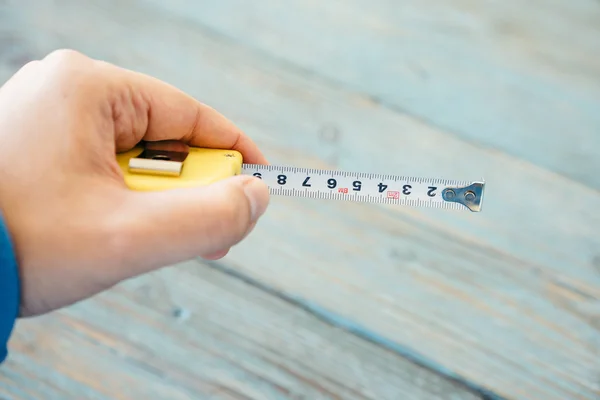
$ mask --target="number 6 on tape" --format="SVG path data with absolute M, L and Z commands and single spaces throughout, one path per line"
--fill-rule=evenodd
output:
M 117 154 L 117 160 L 125 178 L 126 185 L 133 190 L 152 191 L 207 185 L 234 175 L 252 175 L 264 180 L 268 186 L 272 195 L 279 195 L 334 200 L 347 200 L 361 202 L 394 204 L 418 207 L 432 207 L 481 212 L 485 182 L 459 181 L 366 173 L 361 173 L 269 165 L 244 164 L 242 156 L 238 151 L 191 147 L 179 141 L 160 141 L 158 142 L 147 142 L 126 152 Z

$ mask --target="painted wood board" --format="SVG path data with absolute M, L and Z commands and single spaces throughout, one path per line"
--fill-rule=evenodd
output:
M 0 397 L 12 400 L 63 399 L 233 399 L 352 399 L 395 400 L 400 398 L 473 400 L 481 398 L 463 388 L 384 349 L 337 329 L 283 300 L 206 265 L 191 261 L 122 284 L 108 292 L 70 308 L 37 319 L 21 320 L 11 344 L 11 359 L 0 371 Z
M 597 272 L 600 235 L 596 234 L 595 224 L 600 217 L 595 211 L 600 201 L 597 191 L 563 178 L 523 160 L 489 149 L 483 149 L 404 114 L 385 109 L 365 98 L 327 86 L 290 68 L 283 68 L 246 49 L 215 38 L 193 24 L 168 18 L 144 8 L 128 7 L 108 2 L 91 2 L 85 6 L 73 6 L 71 0 L 62 0 L 63 8 L 40 3 L 36 10 L 14 5 L 16 11 L 5 25 L 24 35 L 10 40 L 23 43 L 13 45 L 12 58 L 20 62 L 64 45 L 79 48 L 96 57 L 112 60 L 122 65 L 153 74 L 174 84 L 216 107 L 234 120 L 262 145 L 273 144 L 279 148 L 270 157 L 275 161 L 281 151 L 312 155 L 339 169 L 471 179 L 485 178 L 488 182 L 484 214 L 475 216 L 458 215 L 436 210 L 400 211 L 423 218 L 445 230 L 456 228 L 471 239 L 559 272 L 571 274 L 583 281 L 600 284 L 600 277 Z M 90 22 L 78 15 L 93 16 L 101 28 L 82 36 Z M 23 32 L 28 23 L 39 27 L 48 35 L 30 36 Z M 130 24 L 136 24 L 136 30 L 126 30 L 130 45 L 114 46 Z M 69 24 L 61 25 L 53 23 L 52 15 L 61 15 Z M 114 16 L 101 18 L 113 10 L 120 10 Z M 570 196 L 568 206 L 563 198 L 568 192 Z M 287 154 L 278 159 L 284 162 Z
M 596 146 L 600 129 L 600 3 L 595 0 L 506 0 L 502 1 L 444 0 L 403 1 L 393 0 L 268 0 L 256 1 L 234 0 L 213 1 L 207 0 L 135 0 L 137 4 L 151 4 L 202 26 L 208 31 L 265 54 L 283 65 L 292 64 L 309 74 L 318 76 L 334 85 L 369 96 L 386 107 L 411 115 L 477 145 L 505 152 L 576 180 L 595 189 L 600 190 L 600 159 Z
M 42 53 L 56 46 L 72 46 L 97 56 L 165 78 L 225 112 L 256 138 L 274 162 L 411 174 L 446 174 L 451 177 L 469 177 L 473 170 L 484 175 L 490 184 L 483 214 L 476 215 L 288 199 L 275 199 L 267 217 L 245 244 L 236 248 L 221 267 L 239 271 L 285 293 L 324 317 L 396 351 L 421 355 L 449 375 L 455 374 L 509 398 L 592 399 L 598 395 L 599 303 L 598 251 L 600 243 L 597 233 L 599 198 L 596 191 L 509 155 L 470 144 L 453 135 L 317 79 L 200 29 L 195 24 L 114 3 L 91 3 L 61 2 L 62 8 L 13 9 L 13 31 L 17 33 L 21 58 Z M 534 205 L 520 197 L 510 199 L 505 193 L 526 193 L 531 190 L 542 193 Z M 47 35 L 30 36 L 22 26 L 36 26 Z M 125 33 L 132 45 L 113 46 Z M 91 15 L 102 30 L 89 31 Z M 389 154 L 390 147 L 404 150 L 401 154 Z M 564 193 L 571 194 L 566 208 Z M 52 21 L 60 16 L 61 25 Z

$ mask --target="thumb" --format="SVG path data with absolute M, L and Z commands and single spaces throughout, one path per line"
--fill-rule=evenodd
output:
M 204 187 L 156 192 L 132 192 L 125 202 L 125 226 L 121 232 L 126 236 L 122 241 L 127 248 L 121 248 L 123 256 L 118 258 L 125 262 L 120 272 L 127 274 L 122 279 L 199 256 L 208 257 L 217 254 L 225 254 L 229 248 L 241 241 L 252 229 L 258 219 L 265 211 L 269 202 L 269 189 L 262 180 L 249 176 L 235 176 Z

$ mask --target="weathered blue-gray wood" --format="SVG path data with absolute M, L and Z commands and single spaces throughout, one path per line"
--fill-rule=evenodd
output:
M 296 0 L 218 0 L 135 0 L 140 4 L 152 3 L 212 32 L 270 57 L 282 65 L 291 64 L 308 74 L 313 74 L 338 87 L 363 94 L 394 110 L 407 113 L 477 145 L 502 151 L 577 180 L 600 190 L 600 156 L 596 146 L 600 129 L 600 3 L 596 0 L 505 0 L 501 1 L 443 0 L 400 1 L 396 0 L 334 0 L 318 1 Z
M 131 400 L 148 399 L 318 399 L 394 400 L 404 398 L 428 400 L 432 399 L 475 400 L 480 398 L 439 376 L 381 348 L 332 327 L 290 304 L 206 265 L 191 261 L 126 283 L 109 292 L 56 314 L 22 322 L 13 341 L 11 359 L 0 371 L 0 398 L 24 400 L 109 399 Z
M 547 168 L 530 153 L 524 159 L 465 141 L 464 137 L 431 123 L 445 108 L 434 109 L 425 121 L 374 102 L 375 91 L 362 95 L 346 84 L 338 85 L 295 64 L 282 62 L 280 56 L 316 46 L 315 41 L 279 43 L 279 51 L 259 51 L 241 38 L 230 38 L 189 18 L 176 19 L 166 10 L 156 12 L 139 2 L 91 1 L 84 3 L 74 1 L 12 3 L 10 20 L 0 26 L 15 33 L 11 52 L 0 72 L 7 72 L 21 61 L 64 45 L 166 79 L 227 114 L 256 139 L 274 163 L 420 175 L 439 175 L 455 178 L 486 178 L 488 185 L 483 213 L 476 215 L 434 210 L 415 210 L 309 200 L 274 198 L 267 216 L 243 245 L 238 246 L 217 268 L 249 279 L 342 328 L 476 388 L 487 389 L 509 399 L 596 399 L 600 394 L 600 194 L 598 190 L 552 172 L 561 165 Z M 564 76 L 561 85 L 568 90 L 594 92 L 594 60 L 573 57 L 581 43 L 574 43 L 561 61 L 581 76 Z M 565 138 L 553 130 L 537 138 L 551 140 L 546 152 L 563 157 L 571 148 L 555 146 Z M 319 47 L 336 36 L 328 28 L 307 24 L 306 31 L 321 29 Z M 330 2 L 323 6 L 338 5 L 339 17 L 352 15 L 352 7 Z M 575 18 L 565 11 L 561 22 L 576 30 Z M 525 123 L 540 123 L 534 116 L 513 114 Z M 446 41 L 473 40 L 448 31 Z M 509 93 L 497 101 L 509 104 L 517 99 Z M 240 18 L 241 2 L 238 9 L 230 9 L 230 19 Z M 599 145 L 600 138 L 591 134 L 588 145 Z M 468 15 L 469 10 L 457 8 L 454 15 Z M 528 4 L 521 4 L 521 11 L 533 14 Z M 538 78 L 548 71 L 528 70 Z M 373 59 L 366 49 L 361 62 Z M 490 73 L 491 85 L 497 85 L 497 76 Z M 434 80 L 448 78 L 440 70 Z M 525 62 L 515 57 L 514 69 Z M 423 16 L 432 2 L 423 3 Z M 368 42 L 373 46 L 382 45 L 373 38 Z M 360 39 L 349 35 L 348 43 Z M 509 61 L 498 58 L 498 66 Z M 577 171 L 588 173 L 580 164 Z

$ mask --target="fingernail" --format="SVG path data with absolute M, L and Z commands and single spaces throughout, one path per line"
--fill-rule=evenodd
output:
M 245 184 L 244 191 L 249 201 L 251 209 L 251 221 L 253 222 L 257 221 L 260 216 L 262 216 L 266 209 L 269 202 L 269 191 L 267 186 L 260 178 L 252 178 Z

